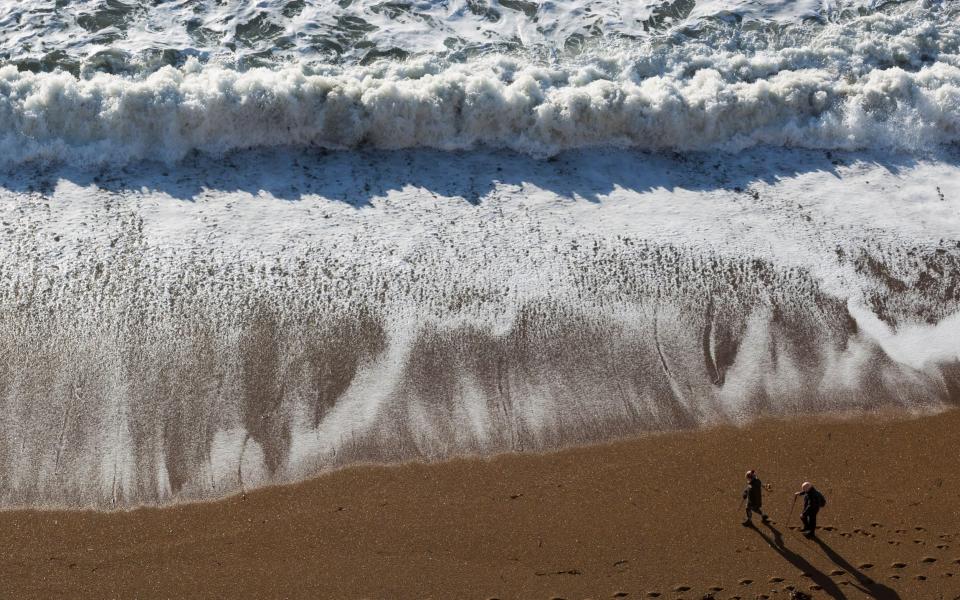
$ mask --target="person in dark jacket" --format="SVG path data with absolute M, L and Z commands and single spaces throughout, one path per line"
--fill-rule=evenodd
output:
M 762 510 L 762 496 L 763 484 L 753 469 L 746 473 L 747 485 L 743 491 L 742 496 L 746 501 L 746 518 L 742 524 L 748 527 L 752 522 L 752 513 L 756 512 L 760 514 L 763 522 L 768 522 L 768 516 Z
M 795 493 L 795 496 L 803 496 L 804 500 L 803 509 L 800 517 L 803 524 L 801 531 L 807 537 L 813 537 L 815 534 L 817 515 L 820 509 L 826 504 L 826 500 L 822 494 L 809 482 L 804 482 L 801 487 L 801 491 Z

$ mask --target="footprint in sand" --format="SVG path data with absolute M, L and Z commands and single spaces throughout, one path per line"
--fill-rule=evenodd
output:
M 832 570 L 829 574 L 832 576 L 841 576 L 846 574 L 845 571 L 837 569 L 838 570 Z
M 662 595 L 661 594 L 660 592 L 652 591 L 650 591 L 646 593 L 646 596 L 650 598 L 656 598 Z
M 892 567 L 890 568 L 900 569 L 904 568 L 908 565 L 907 564 L 902 562 L 895 562 L 890 565 Z
M 900 534 L 906 533 L 906 530 L 904 529 L 898 529 L 894 531 L 897 533 Z
M 917 527 L 914 527 L 914 530 L 919 532 L 920 531 L 925 531 L 925 528 L 919 526 L 915 526 Z
M 901 577 L 899 575 L 893 574 L 895 575 L 890 575 L 889 578 L 895 580 L 899 580 Z
M 753 580 L 744 578 L 745 579 L 740 579 L 738 583 L 741 585 L 746 586 L 753 584 Z
M 937 559 L 933 557 L 926 557 L 922 558 L 920 562 L 925 563 L 933 563 L 937 561 Z
M 780 583 L 784 581 L 784 578 L 778 577 L 771 577 L 768 581 L 771 583 Z
M 949 548 L 949 545 L 945 544 L 939 544 L 935 547 L 940 550 L 945 550 Z
M 832 526 L 825 526 L 821 528 L 826 531 L 834 531 L 836 528 Z
M 882 527 L 882 525 L 878 522 L 872 522 L 871 525 L 873 527 Z
M 692 588 L 691 587 L 687 585 L 678 585 L 673 588 L 673 591 L 678 592 L 684 592 L 688 591 Z
M 928 578 L 926 576 L 922 575 L 917 575 L 913 578 L 916 580 L 920 581 L 924 581 Z
M 724 588 L 718 585 L 716 585 L 709 588 L 709 591 L 714 592 L 718 592 L 723 591 Z
M 894 545 L 898 545 L 901 543 L 895 540 L 890 540 L 889 539 L 888 544 Z
M 818 591 L 823 589 L 822 586 L 821 586 L 817 584 L 812 584 L 814 585 L 809 586 L 809 589 L 814 591 Z
M 858 568 L 866 570 L 872 568 L 874 565 L 872 563 L 866 562 L 867 563 L 862 563 L 858 565 Z
M 924 544 L 924 541 L 922 540 L 916 539 L 912 541 L 914 542 L 912 543 L 917 544 Z
M 621 598 L 629 596 L 628 592 L 620 591 L 613 593 L 613 598 Z

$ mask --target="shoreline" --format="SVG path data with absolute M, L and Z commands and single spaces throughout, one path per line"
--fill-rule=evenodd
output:
M 914 411 L 908 411 L 901 407 L 886 406 L 868 412 L 855 410 L 817 413 L 813 412 L 790 416 L 776 415 L 763 415 L 743 422 L 721 421 L 667 430 L 653 430 L 630 433 L 600 441 L 575 442 L 569 445 L 551 446 L 538 449 L 464 453 L 451 458 L 408 458 L 381 462 L 365 460 L 344 464 L 338 464 L 300 479 L 273 481 L 231 491 L 216 497 L 176 500 L 166 503 L 147 502 L 136 505 L 119 505 L 114 508 L 106 508 L 95 505 L 78 506 L 62 505 L 43 506 L 15 505 L 0 507 L 0 514 L 14 512 L 119 514 L 150 510 L 164 511 L 198 505 L 213 504 L 244 498 L 248 495 L 272 489 L 300 486 L 332 476 L 344 470 L 374 468 L 432 467 L 454 462 L 486 462 L 525 456 L 544 456 L 617 445 L 662 437 L 712 432 L 718 430 L 746 430 L 755 427 L 798 424 L 815 425 L 835 425 L 857 421 L 859 425 L 879 424 L 928 418 L 960 410 L 960 406 L 945 405 L 939 408 L 921 407 Z
M 147 597 L 220 596 L 376 598 L 571 598 L 626 597 L 701 598 L 716 586 L 716 598 L 788 597 L 787 585 L 819 598 L 960 598 L 960 488 L 960 410 L 948 410 L 939 414 L 897 419 L 875 414 L 840 420 L 814 417 L 664 433 L 543 453 L 460 458 L 445 462 L 350 466 L 304 482 L 260 488 L 221 500 L 114 512 L 4 509 L 0 514 L 2 580 L 8 593 L 16 597 Z M 811 479 L 829 500 L 820 517 L 819 543 L 799 537 L 797 511 L 785 522 L 792 493 L 803 479 Z M 744 470 L 752 467 L 771 488 L 763 505 L 773 519 L 772 528 L 743 528 L 737 508 Z

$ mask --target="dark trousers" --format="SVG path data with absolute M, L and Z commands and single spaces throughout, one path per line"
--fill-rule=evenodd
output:
M 804 526 L 803 529 L 807 531 L 813 532 L 816 528 L 817 516 L 818 510 L 808 510 L 801 513 L 801 520 Z

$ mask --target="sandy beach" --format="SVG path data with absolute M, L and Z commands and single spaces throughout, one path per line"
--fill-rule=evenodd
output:
M 140 598 L 203 597 L 316 598 L 704 598 L 789 598 L 794 588 L 817 598 L 877 598 L 932 599 L 960 597 L 960 410 L 913 419 L 860 418 L 841 422 L 763 422 L 746 427 L 672 433 L 546 454 L 513 455 L 430 464 L 352 467 L 297 485 L 259 489 L 218 502 L 112 513 L 11 511 L 0 513 L 0 577 L 5 598 Z M 798 508 L 788 517 L 793 492 L 803 479 L 811 479 L 827 496 L 817 541 L 799 536 Z M 738 503 L 745 469 L 753 467 L 770 487 L 763 505 L 774 521 L 768 526 L 742 527 Z

